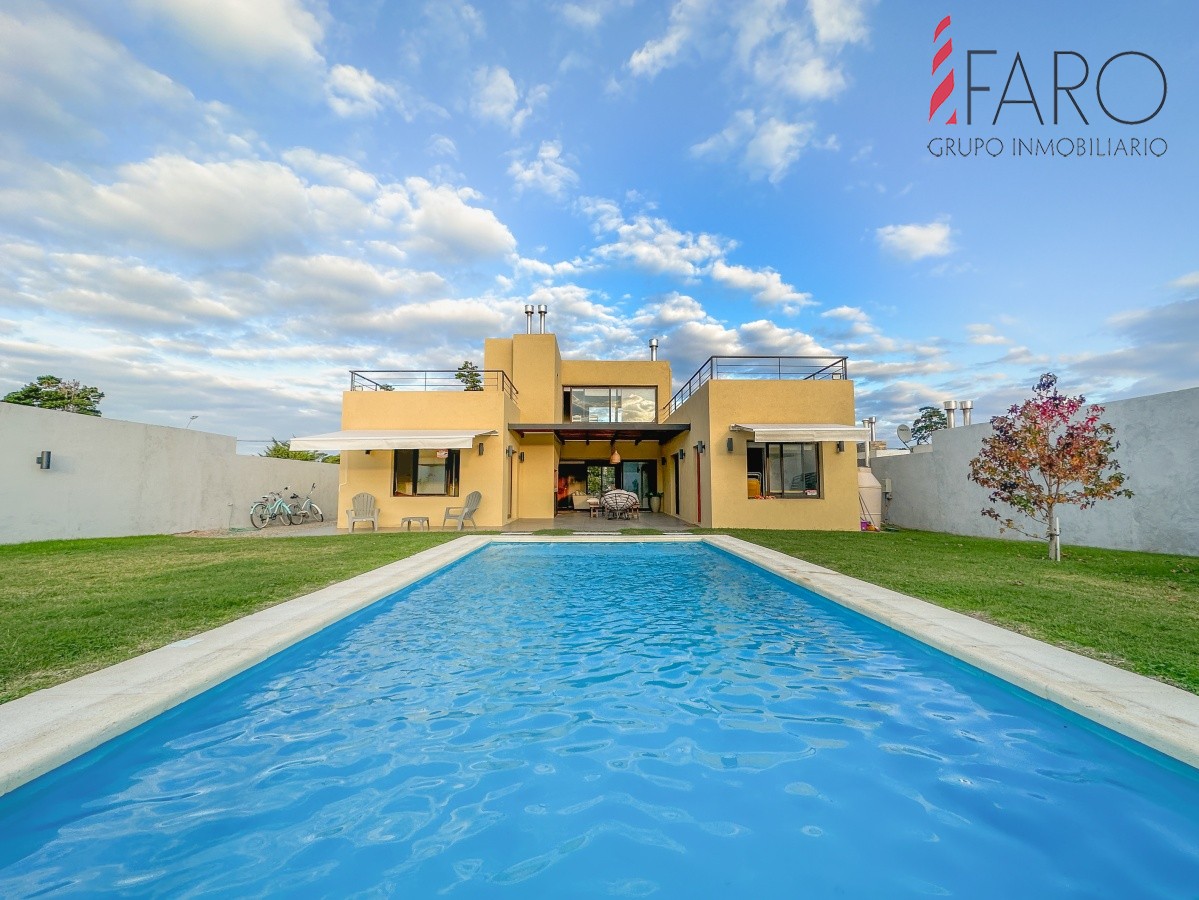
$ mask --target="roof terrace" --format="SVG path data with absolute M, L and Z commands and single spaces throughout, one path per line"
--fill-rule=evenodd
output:
M 709 358 L 683 386 L 674 394 L 666 408 L 666 414 L 670 415 L 699 389 L 702 385 L 711 380 L 847 380 L 847 357 L 812 356 L 714 356 Z

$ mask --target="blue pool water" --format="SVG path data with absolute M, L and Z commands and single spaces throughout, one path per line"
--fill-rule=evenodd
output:
M 707 546 L 658 544 L 492 545 L 0 800 L 0 897 L 39 895 L 529 897 L 1182 897 L 1199 895 L 1199 774 Z

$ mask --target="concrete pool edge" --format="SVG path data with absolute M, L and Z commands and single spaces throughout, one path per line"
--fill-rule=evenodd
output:
M 486 535 L 463 537 L 96 672 L 0 705 L 0 796 L 19 787 L 239 673 L 353 613 L 432 574 L 491 543 L 595 543 L 599 542 L 706 543 L 781 577 L 1189 765 L 1199 769 L 1199 696 L 911 597 L 727 535 L 629 535 L 597 534 L 564 536 Z

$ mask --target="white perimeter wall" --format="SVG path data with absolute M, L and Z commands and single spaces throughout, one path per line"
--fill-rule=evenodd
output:
M 1106 403 L 1102 420 L 1114 426 L 1119 447 L 1115 455 L 1135 497 L 1103 501 L 1085 512 L 1075 507 L 1061 507 L 1062 543 L 1108 548 L 1199 555 L 1199 388 Z M 998 536 L 998 523 L 979 514 L 988 505 L 987 491 L 967 480 L 968 462 L 980 452 L 982 440 L 992 432 L 989 423 L 938 431 L 933 438 L 931 452 L 871 459 L 871 467 L 880 482 L 891 478 L 892 496 L 886 520 L 901 527 L 977 536 Z M 1004 506 L 995 507 L 1007 517 Z M 1008 531 L 1003 537 L 1020 537 Z
M 52 539 L 172 533 L 249 526 L 248 510 L 253 501 L 267 491 L 289 485 L 303 496 L 314 481 L 318 484 L 312 499 L 335 521 L 339 465 L 237 455 L 235 438 L 199 431 L 132 423 L 0 402 L 0 544 Z M 34 459 L 43 449 L 52 451 L 52 469 L 39 470 Z

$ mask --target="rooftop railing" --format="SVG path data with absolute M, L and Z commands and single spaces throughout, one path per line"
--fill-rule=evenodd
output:
M 711 380 L 847 380 L 847 357 L 783 356 L 715 356 L 709 358 L 683 386 L 674 394 L 666 408 L 666 415 L 670 415 L 699 389 L 702 385 Z
M 503 370 L 478 370 L 472 374 L 461 373 L 457 370 L 351 370 L 350 391 L 500 391 L 514 400 L 519 396 L 517 389 Z

